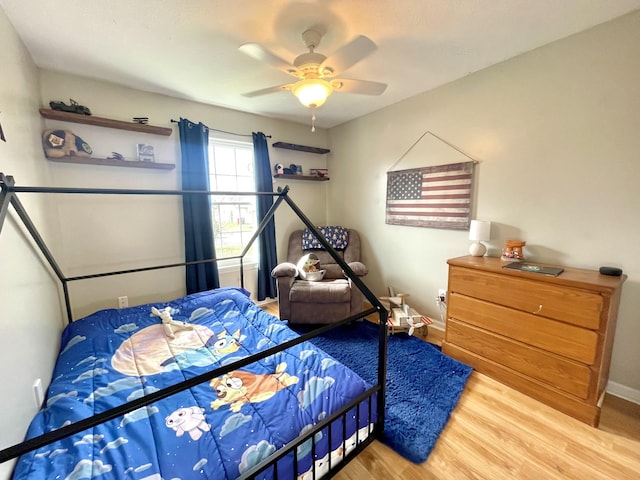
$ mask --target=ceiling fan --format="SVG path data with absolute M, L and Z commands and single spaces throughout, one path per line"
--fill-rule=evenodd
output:
M 315 26 L 308 29 L 302 33 L 302 38 L 309 51 L 296 57 L 292 64 L 269 51 L 261 45 L 256 43 L 247 43 L 240 46 L 240 50 L 253 58 L 266 63 L 296 78 L 296 82 L 262 89 L 244 94 L 244 96 L 253 97 L 288 90 L 292 92 L 304 106 L 311 108 L 321 107 L 333 91 L 369 95 L 381 95 L 388 85 L 378 82 L 335 77 L 375 51 L 377 47 L 373 41 L 362 35 L 358 36 L 343 46 L 329 57 L 315 51 L 319 45 L 324 33 L 324 28 Z

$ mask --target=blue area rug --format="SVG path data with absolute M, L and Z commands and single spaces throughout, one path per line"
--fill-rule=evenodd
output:
M 405 458 L 415 463 L 422 463 L 427 459 L 458 401 L 472 371 L 470 367 L 441 353 L 438 347 L 417 338 L 401 333 L 389 337 L 387 369 L 387 391 L 384 435 L 381 441 Z M 349 367 L 371 384 L 377 383 L 378 327 L 370 322 L 364 321 L 337 328 L 311 340 L 312 342 L 329 354 Z M 300 333 L 311 331 L 308 326 L 289 325 Z

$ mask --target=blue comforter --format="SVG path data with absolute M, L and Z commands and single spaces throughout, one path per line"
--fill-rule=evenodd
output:
M 13 479 L 87 479 L 170 480 L 235 478 L 366 390 L 368 386 L 360 377 L 308 342 L 304 343 L 78 434 L 23 455 L 16 466 Z M 255 305 L 242 289 L 224 288 L 192 295 L 164 304 L 153 304 L 118 310 L 104 310 L 70 324 L 63 333 L 60 352 L 44 406 L 32 422 L 26 436 L 30 438 L 61 427 L 297 337 L 287 326 Z M 342 443 L 342 421 L 335 421 L 330 437 L 326 429 L 318 434 L 314 462 L 318 473 L 325 471 L 329 454 L 334 465 L 353 447 L 356 433 L 362 441 L 370 430 L 365 406 L 361 406 L 361 415 L 349 414 L 346 427 L 348 442 Z M 310 441 L 297 448 L 299 478 L 305 478 L 312 466 Z M 277 478 L 294 478 L 293 460 L 291 454 L 280 461 Z M 151 308 L 170 314 L 173 324 L 167 328 Z M 274 472 L 268 471 L 263 476 L 270 479 Z

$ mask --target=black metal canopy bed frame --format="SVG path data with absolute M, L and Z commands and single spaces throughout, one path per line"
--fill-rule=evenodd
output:
M 165 388 L 147 393 L 136 399 L 55 429 L 36 435 L 30 435 L 26 441 L 0 450 L 0 463 L 16 458 L 123 416 L 137 410 L 173 396 L 301 344 L 332 329 L 375 313 L 379 314 L 378 369 L 377 383 L 359 395 L 338 411 L 327 412 L 326 416 L 301 435 L 295 438 L 241 474 L 238 478 L 304 478 L 332 477 L 369 444 L 382 434 L 384 422 L 387 340 L 386 311 L 378 299 L 357 276 L 288 195 L 289 187 L 281 188 L 276 192 L 230 192 L 108 189 L 18 186 L 12 176 L 0 173 L 0 234 L 10 205 L 40 253 L 59 281 L 62 288 L 69 324 L 74 323 L 68 286 L 68 282 L 100 277 L 187 266 L 193 264 L 233 259 L 237 259 L 240 264 L 240 284 L 244 288 L 243 258 L 283 202 L 287 203 L 307 228 L 311 230 L 326 250 L 343 269 L 345 274 L 362 292 L 372 306 L 359 314 L 300 335 L 279 344 L 205 372 L 175 383 Z M 180 263 L 176 263 L 70 277 L 65 275 L 17 196 L 28 193 L 51 194 L 80 194 L 166 196 L 205 195 L 233 195 L 272 196 L 275 202 L 259 225 L 247 246 L 239 256 Z M 328 431 L 330 446 L 331 440 L 332 422 L 341 421 L 343 426 L 347 424 L 347 413 L 355 409 L 357 416 L 364 409 L 368 412 L 367 433 L 364 438 L 356 438 L 355 446 L 350 450 L 345 448 L 342 456 L 334 461 L 329 453 L 328 470 L 317 471 L 312 459 L 310 471 L 297 472 L 298 452 L 301 446 L 311 444 L 311 451 L 315 453 L 316 443 L 319 433 Z M 286 457 L 292 458 L 293 471 L 283 472 L 278 463 Z M 345 431 L 340 441 L 346 446 Z

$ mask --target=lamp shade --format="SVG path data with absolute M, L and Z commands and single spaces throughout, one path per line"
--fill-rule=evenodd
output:
M 491 221 L 471 220 L 469 234 L 469 240 L 476 241 L 476 242 L 483 241 L 488 241 L 490 238 Z
M 304 106 L 311 108 L 319 107 L 324 104 L 326 100 L 333 90 L 333 88 L 329 82 L 319 78 L 312 78 L 299 81 L 292 86 L 292 92 Z

